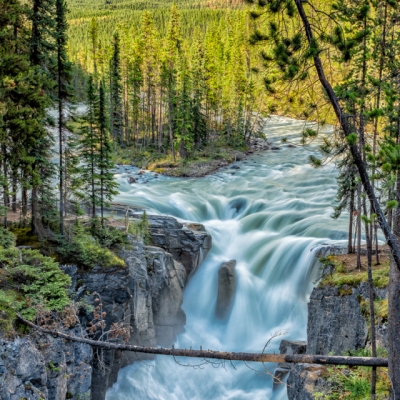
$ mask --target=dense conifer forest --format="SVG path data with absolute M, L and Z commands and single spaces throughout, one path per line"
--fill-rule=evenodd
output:
M 104 267 L 122 267 L 126 264 L 114 251 L 118 245 L 127 244 L 128 233 L 145 240 L 149 238 L 147 214 L 138 223 L 118 229 L 108 223 L 107 213 L 118 187 L 114 177 L 117 164 L 127 164 L 164 174 L 167 169 L 218 159 L 236 160 L 233 151 L 247 152 L 254 138 L 264 138 L 264 127 L 269 114 L 279 114 L 304 120 L 299 147 L 320 140 L 319 155 L 310 155 L 309 163 L 317 169 L 334 162 L 338 170 L 338 189 L 332 217 L 338 219 L 343 213 L 348 219 L 347 253 L 355 254 L 357 267 L 361 273 L 361 243 L 366 245 L 371 345 L 371 355 L 376 358 L 373 268 L 380 264 L 379 240 L 385 239 L 392 254 L 388 308 L 389 330 L 389 368 L 393 393 L 400 397 L 400 341 L 397 330 L 400 319 L 400 252 L 397 244 L 400 231 L 400 9 L 395 0 L 328 1 L 274 0 L 181 0 L 174 1 L 107 0 L 0 0 L 0 190 L 2 227 L 0 231 L 0 262 L 8 267 L 0 267 L 0 311 L 5 317 L 0 327 L 18 331 L 15 324 L 17 312 L 34 321 L 35 309 L 31 302 L 44 302 L 46 310 L 62 311 L 68 303 L 68 279 L 57 267 L 57 263 L 72 262 L 87 270 L 97 265 Z M 371 377 L 371 398 L 375 398 L 377 372 L 374 367 Z M 327 124 L 333 125 L 333 135 L 319 135 Z M 184 168 L 176 174 L 185 177 Z M 47 283 L 52 290 L 42 290 Z

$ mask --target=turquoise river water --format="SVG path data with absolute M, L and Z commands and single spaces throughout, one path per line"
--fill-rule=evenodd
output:
M 198 179 L 161 177 L 149 180 L 146 184 L 128 184 L 125 173 L 117 174 L 120 192 L 115 200 L 127 204 L 143 206 L 153 213 L 168 214 L 180 219 L 202 223 L 213 238 L 213 248 L 185 288 L 183 308 L 187 316 L 186 331 L 179 336 L 175 347 L 227 351 L 261 352 L 271 335 L 278 331 L 284 334 L 271 343 L 267 352 L 278 352 L 281 339 L 306 340 L 307 303 L 320 269 L 315 254 L 323 244 L 345 243 L 347 227 L 346 215 L 335 221 L 330 217 L 336 193 L 336 171 L 333 164 L 316 169 L 309 165 L 310 154 L 318 155 L 318 143 L 302 147 L 290 148 L 280 140 L 285 137 L 292 143 L 299 144 L 304 122 L 272 116 L 264 129 L 268 139 L 281 147 L 280 151 L 268 151 L 250 156 L 243 162 L 235 163 L 241 168 L 237 170 L 226 168 L 213 175 Z M 233 399 L 238 400 L 287 399 L 285 387 L 273 392 L 271 374 L 277 365 L 268 365 L 267 371 L 260 364 L 235 362 L 234 367 L 228 362 L 223 369 L 208 364 L 200 368 L 181 367 L 170 357 L 158 356 L 154 361 L 134 364 L 120 371 L 118 382 L 108 391 L 107 400 L 200 400 Z M 222 324 L 215 319 L 214 313 L 217 295 L 217 271 L 221 263 L 233 259 L 237 260 L 238 285 L 232 311 L 228 321 Z M 198 360 L 184 359 L 184 363 L 198 364 Z

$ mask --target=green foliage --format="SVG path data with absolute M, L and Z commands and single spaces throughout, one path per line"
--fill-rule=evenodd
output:
M 44 256 L 37 250 L 21 250 L 14 248 L 0 249 L 0 313 L 2 316 L 0 324 L 6 331 L 11 331 L 16 311 L 26 318 L 32 320 L 36 316 L 37 308 L 39 304 L 43 310 L 62 311 L 70 302 L 68 294 L 68 289 L 71 283 L 70 277 L 62 272 L 59 268 L 58 263 L 51 258 Z
M 151 244 L 151 235 L 150 233 L 148 217 L 146 211 L 144 211 L 141 217 L 139 222 L 130 223 L 129 228 L 129 233 L 130 233 L 137 237 L 138 239 L 143 241 L 147 245 Z
M 358 137 L 356 133 L 352 133 L 346 137 L 347 143 L 351 146 L 355 145 L 357 143 Z
M 16 235 L 7 229 L 3 227 L 0 227 L 0 248 L 8 249 L 16 246 Z
M 350 271 L 342 264 L 336 256 L 328 256 L 320 259 L 324 266 L 329 267 L 332 272 L 323 277 L 319 284 L 320 287 L 329 286 L 335 286 L 340 288 L 346 285 L 352 287 L 357 287 L 362 282 L 368 282 L 368 275 L 367 271 L 357 271 L 359 270 Z M 372 272 L 374 286 L 378 288 L 386 288 L 389 284 L 389 270 L 390 268 L 388 261 L 374 268 Z
M 95 218 L 91 223 L 90 232 L 102 247 L 111 248 L 115 247 L 115 246 L 128 243 L 126 233 L 120 229 L 108 225 L 102 226 L 100 219 Z
M 75 263 L 82 268 L 89 269 L 98 266 L 105 268 L 110 268 L 114 267 L 125 268 L 125 262 L 109 249 L 102 246 L 99 240 L 90 233 L 90 228 L 86 229 L 77 220 L 74 225 L 70 227 L 66 238 L 61 238 L 56 246 L 55 250 L 63 262 L 71 263 Z M 100 235 L 101 239 L 105 242 L 112 243 L 123 239 L 110 229 L 103 229 Z
M 331 367 L 327 368 L 327 372 L 323 377 L 328 383 L 328 389 L 324 392 L 313 393 L 316 399 L 327 400 L 359 400 L 363 399 L 367 400 L 370 398 L 371 384 L 371 367 L 353 367 L 340 366 L 336 367 Z M 385 400 L 389 397 L 390 383 L 387 370 L 380 368 L 377 375 L 376 400 Z M 346 355 L 357 357 L 372 357 L 371 350 L 367 348 L 354 351 L 348 351 Z M 377 348 L 377 357 L 387 357 L 387 351 L 382 348 Z

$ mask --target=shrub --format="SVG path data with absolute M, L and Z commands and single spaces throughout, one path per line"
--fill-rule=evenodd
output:
M 98 265 L 104 268 L 117 267 L 125 267 L 125 262 L 109 249 L 101 245 L 98 240 L 85 230 L 78 220 L 71 229 L 69 239 L 60 239 L 56 248 L 57 253 L 63 262 L 75 263 L 84 268 L 92 268 L 97 265 Z
M 11 232 L 7 229 L 3 227 L 0 227 L 0 247 L 6 249 L 10 248 L 15 247 L 16 243 L 16 235 Z
M 99 244 L 104 247 L 111 248 L 117 245 L 124 244 L 128 244 L 126 232 L 111 226 L 107 226 L 102 227 L 99 219 L 94 219 L 90 229 L 90 233 L 96 238 Z
M 140 221 L 136 222 L 130 224 L 129 228 L 129 232 L 140 240 L 141 240 L 147 245 L 151 244 L 151 235 L 149 225 L 148 217 L 146 211 L 144 211 L 140 219 Z
M 44 256 L 37 250 L 21 250 L 14 248 L 8 249 L 0 249 L 0 263 L 1 267 L 0 272 L 1 283 L 0 290 L 0 308 L 1 320 L 0 324 L 3 329 L 7 331 L 11 330 L 13 321 L 17 312 L 18 312 L 24 317 L 31 320 L 36 316 L 37 309 L 37 305 L 40 304 L 43 310 L 54 311 L 61 311 L 70 303 L 70 299 L 68 295 L 68 289 L 71 283 L 70 277 L 60 270 L 58 264 L 52 258 Z

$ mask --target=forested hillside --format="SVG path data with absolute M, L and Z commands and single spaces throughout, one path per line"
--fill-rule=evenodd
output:
M 238 273 L 250 266 L 241 284 L 255 279 L 243 297 L 254 302 L 253 291 L 269 305 L 284 304 L 290 296 L 293 305 L 261 313 L 253 304 L 238 311 L 236 322 L 250 318 L 260 322 L 248 338 L 257 330 L 266 331 L 265 315 L 276 314 L 275 327 L 285 326 L 278 316 L 290 320 L 297 312 L 297 303 L 306 302 L 313 275 L 300 269 L 293 276 L 293 258 L 300 262 L 326 240 L 346 240 L 348 253 L 355 253 L 356 268 L 367 276 L 370 339 L 372 356 L 376 358 L 374 263 L 380 265 L 380 241 L 386 240 L 391 253 L 388 302 L 389 374 L 396 397 L 400 399 L 400 246 L 400 7 L 396 0 L 304 0 L 247 0 L 247 7 L 240 0 L 154 1 L 0 0 L 0 217 L 0 312 L 8 332 L 16 333 L 18 312 L 40 324 L 35 311 L 62 313 L 70 301 L 67 291 L 69 280 L 59 270 L 56 262 L 76 264 L 82 271 L 125 268 L 120 246 L 129 246 L 133 237 L 149 245 L 149 219 L 144 211 L 140 222 L 129 223 L 129 210 L 122 211 L 124 222 L 109 220 L 110 202 L 125 189 L 127 197 L 159 213 L 169 212 L 180 218 L 195 220 L 194 229 L 202 229 L 205 220 L 223 244 L 216 247 L 218 263 L 227 256 L 225 245 L 227 238 L 238 238 L 232 257 L 243 257 Z M 188 203 L 191 180 L 179 181 L 158 176 L 168 174 L 182 177 L 203 175 L 187 173 L 218 160 L 217 168 L 235 161 L 260 140 L 268 151 L 253 157 L 264 157 L 245 162 L 207 181 L 193 196 L 195 204 Z M 299 118 L 301 122 L 281 118 L 277 128 L 289 134 L 278 138 L 279 147 L 267 141 L 265 125 L 270 113 Z M 333 205 L 333 219 L 346 218 L 346 228 L 335 231 L 319 215 L 329 216 Z M 337 184 L 326 181 L 324 165 L 336 163 Z M 276 283 L 274 298 L 265 298 L 264 281 Z M 375 399 L 376 369 L 371 370 L 371 398 Z M 301 171 L 306 174 L 295 193 L 289 181 L 295 182 Z M 260 273 L 273 260 L 281 269 Z M 222 191 L 225 179 L 234 186 L 229 195 Z M 288 278 L 299 279 L 295 289 L 290 286 Z M 241 234 L 255 233 L 251 243 Z M 361 263 L 362 250 L 367 254 L 366 266 Z M 211 196 L 208 202 L 201 200 L 204 193 Z M 316 176 L 309 164 L 320 169 Z M 153 274 L 156 263 L 146 271 Z M 243 225 L 238 216 L 248 219 Z M 314 260 L 305 269 L 315 267 Z

